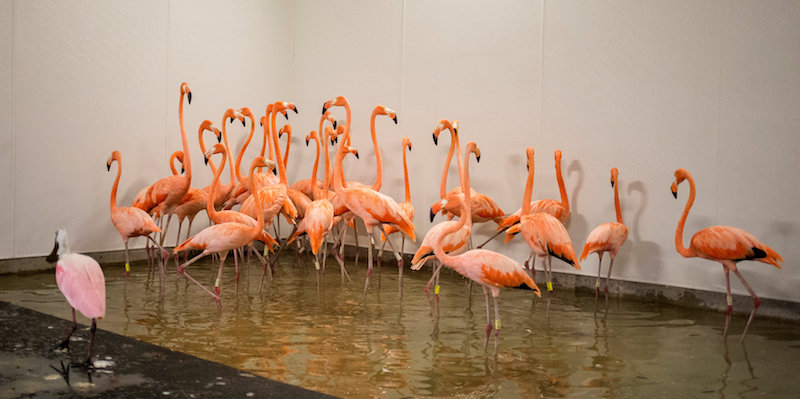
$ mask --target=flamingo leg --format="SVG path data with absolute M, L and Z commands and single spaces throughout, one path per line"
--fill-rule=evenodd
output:
M 180 233 L 181 233 L 183 218 L 179 219 L 179 225 L 178 230 L 176 236 L 176 241 L 175 246 L 177 247 L 180 243 Z
M 614 256 L 610 256 L 610 263 L 606 281 L 604 289 L 607 298 L 609 290 L 608 287 L 611 271 L 613 267 L 614 259 L 615 258 Z
M 596 290 L 596 299 L 598 298 L 599 294 L 600 283 L 602 266 L 602 252 L 598 252 L 598 260 L 599 258 L 598 265 L 598 272 L 595 286 Z
M 490 334 L 492 330 L 491 318 L 490 317 L 489 296 L 487 288 L 484 286 L 482 286 L 485 298 L 486 316 L 487 323 L 486 330 L 486 345 L 488 345 L 488 341 Z
M 394 254 L 397 261 L 398 271 L 398 297 L 402 299 L 402 282 L 403 270 L 404 262 L 402 257 L 394 247 L 388 236 L 387 237 L 383 244 L 389 243 L 390 248 Z
M 737 269 L 734 268 L 733 270 L 736 275 L 741 281 L 752 297 L 754 302 L 754 306 L 749 317 L 743 333 L 741 339 L 742 343 L 750 324 L 752 321 L 757 310 L 760 305 L 760 298 L 756 295 L 754 291 L 746 281 Z
M 215 295 L 216 293 L 215 299 L 219 305 L 219 297 L 221 289 L 220 286 L 223 268 L 225 260 L 228 254 L 228 251 L 223 251 L 220 255 L 221 258 L 217 276 L 215 282 Z M 235 250 L 234 253 L 235 256 Z
M 733 307 L 732 304 L 733 304 L 732 300 L 730 282 L 729 274 L 729 270 L 727 266 L 723 266 L 725 274 L 726 280 L 727 295 L 726 297 L 727 301 L 726 316 L 723 336 L 727 337 L 727 333 L 731 317 Z
M 354 235 L 356 250 L 355 258 L 354 263 L 357 267 L 359 256 L 360 248 L 359 244 L 357 227 L 357 223 L 354 222 L 353 225 Z M 367 230 L 368 234 L 370 233 L 369 229 L 368 231 Z M 380 260 L 377 261 L 380 263 Z M 345 225 L 345 229 L 346 231 L 346 227 Z
M 499 312 L 499 309 L 497 301 L 497 294 L 496 296 L 493 292 L 492 298 L 493 298 L 495 313 L 495 337 L 498 337 L 501 328 L 501 324 Z
M 547 287 L 548 291 L 553 291 L 552 284 L 552 256 L 547 256 L 547 266 L 548 270 L 547 275 Z
M 130 268 L 130 264 L 128 248 L 128 241 L 126 240 L 124 241 L 125 257 L 125 273 L 126 281 L 127 283 L 127 278 L 129 274 Z
M 374 240 L 372 239 L 373 231 L 370 227 L 365 225 L 367 231 L 370 239 L 369 241 L 368 254 L 368 268 L 366 277 L 365 282 L 364 290 L 362 296 L 363 297 L 365 296 L 369 283 L 370 277 L 372 273 L 373 267 L 373 248 Z
M 241 253 L 243 259 L 244 259 L 244 255 L 241 251 L 240 253 L 241 248 L 233 249 L 235 268 L 235 280 L 238 285 L 239 277 L 238 258 L 238 254 Z
M 166 233 L 168 229 L 171 219 L 172 213 L 170 213 L 167 215 L 167 219 L 166 224 L 163 230 L 161 235 L 159 244 L 163 247 L 165 236 L 166 238 Z
M 478 249 L 480 249 L 498 236 L 506 231 L 511 225 L 500 230 L 494 235 L 481 244 L 476 247 Z

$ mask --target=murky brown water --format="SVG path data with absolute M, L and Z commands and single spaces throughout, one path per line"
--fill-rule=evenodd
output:
M 452 273 L 443 274 L 438 320 L 423 290 L 431 270 L 404 272 L 404 296 L 398 300 L 397 268 L 384 264 L 380 279 L 373 277 L 371 288 L 362 302 L 364 265 L 347 265 L 354 282 L 342 284 L 337 268 L 328 270 L 317 289 L 317 278 L 311 262 L 296 263 L 293 253 L 285 253 L 273 279 L 258 293 L 260 267 L 243 268 L 237 290 L 231 261 L 224 273 L 221 310 L 195 285 L 176 275 L 172 264 L 163 283 L 155 276 L 148 276 L 147 264 L 136 264 L 126 285 L 120 265 L 106 265 L 108 311 L 98 327 L 295 385 L 343 397 L 687 397 L 784 397 L 797 395 L 800 364 L 800 327 L 795 323 L 756 318 L 743 346 L 738 339 L 747 318 L 736 315 L 731 325 L 732 337 L 722 339 L 723 313 L 612 299 L 606 309 L 602 300 L 596 306 L 594 295 L 560 290 L 552 296 L 548 313 L 546 299 L 533 300 L 531 291 L 508 289 L 500 294 L 502 333 L 484 349 L 485 317 L 483 294 L 476 286 L 470 301 L 464 280 Z M 67 319 L 71 318 L 70 309 L 56 287 L 53 273 L 0 277 L 0 299 Z M 213 284 L 215 270 L 207 260 L 189 268 L 200 281 Z

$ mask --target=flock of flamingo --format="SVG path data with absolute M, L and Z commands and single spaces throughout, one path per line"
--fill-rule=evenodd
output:
M 171 255 L 163 243 L 173 215 L 179 220 L 178 241 L 172 252 L 179 273 L 196 284 L 218 302 L 223 268 L 228 253 L 233 251 L 237 282 L 239 258 L 248 250 L 262 262 L 262 280 L 284 246 L 306 236 L 317 271 L 324 269 L 329 248 L 339 265 L 343 280 L 349 278 L 343 261 L 343 239 L 348 226 L 355 229 L 355 216 L 362 220 L 368 234 L 368 267 L 364 287 L 365 294 L 373 271 L 373 256 L 377 236 L 395 253 L 402 285 L 403 258 L 388 236 L 395 233 L 416 241 L 405 150 L 413 147 L 407 136 L 402 139 L 406 202 L 400 203 L 379 191 L 382 183 L 382 160 L 375 133 L 375 117 L 385 115 L 397 122 L 395 112 L 379 104 L 371 114 L 371 131 L 377 162 L 377 177 L 372 186 L 345 180 L 342 164 L 348 153 L 358 157 L 358 150 L 350 146 L 351 109 L 345 96 L 324 103 L 318 129 L 306 135 L 306 145 L 316 143 L 316 157 L 310 178 L 289 185 L 286 174 L 289 144 L 282 155 L 278 136 L 292 133 L 290 124 L 276 130 L 276 118 L 279 113 L 288 118 L 288 111 L 299 112 L 291 102 L 276 102 L 266 107 L 266 115 L 260 119 L 265 135 L 260 155 L 251 161 L 245 178 L 240 171 L 244 153 L 255 132 L 255 117 L 249 107 L 224 112 L 221 131 L 206 119 L 198 129 L 198 141 L 214 177 L 210 186 L 200 189 L 191 187 L 192 163 L 184 121 L 184 100 L 191 104 L 191 91 L 186 83 L 180 84 L 179 118 L 182 150 L 172 154 L 170 165 L 174 173 L 142 189 L 130 207 L 118 207 L 116 196 L 122 169 L 120 152 L 114 151 L 107 161 L 108 171 L 116 161 L 117 171 L 110 197 L 110 218 L 123 240 L 126 255 L 125 276 L 129 273 L 128 239 L 143 236 L 152 247 L 162 273 Z M 552 291 L 552 258 L 558 258 L 577 269 L 586 257 L 595 252 L 599 259 L 595 292 L 599 293 L 602 258 L 607 251 L 610 261 L 605 287 L 606 297 L 613 263 L 628 234 L 620 209 L 617 168 L 611 168 L 610 183 L 614 190 L 616 221 L 599 225 L 589 234 L 579 260 L 564 224 L 571 212 L 561 172 L 561 151 L 555 151 L 555 165 L 561 200 L 531 200 L 534 178 L 534 148 L 526 148 L 528 172 L 521 209 L 507 216 L 491 198 L 470 188 L 469 165 L 472 154 L 479 163 L 481 152 L 473 140 L 467 143 L 462 157 L 457 121 L 441 120 L 432 134 L 436 145 L 441 131 L 450 131 L 451 143 L 440 187 L 440 200 L 431 207 L 430 219 L 440 212 L 450 220 L 435 224 L 425 235 L 411 262 L 411 270 L 419 270 L 427 260 L 435 258 L 440 262 L 425 290 L 434 284 L 436 296 L 439 292 L 438 275 L 444 264 L 483 288 L 487 317 L 486 339 L 494 328 L 496 337 L 501 326 L 497 299 L 501 287 L 528 286 L 539 298 L 542 293 L 534 280 L 536 256 L 540 259 L 548 291 Z M 695 196 L 695 183 L 689 171 L 677 168 L 671 188 L 676 200 L 678 186 L 687 179 L 691 190 L 675 235 L 676 250 L 684 257 L 699 257 L 722 263 L 727 282 L 727 310 L 723 335 L 727 335 L 732 309 L 729 272 L 733 271 L 753 297 L 754 305 L 742 335 L 744 337 L 761 301 L 737 269 L 737 261 L 754 260 L 780 267 L 781 256 L 747 232 L 734 227 L 716 226 L 701 230 L 692 237 L 688 248 L 683 246 L 683 229 Z M 69 252 L 66 233 L 62 228 L 56 232 L 55 246 L 47 261 L 56 263 L 56 283 L 72 307 L 74 327 L 58 347 L 68 347 L 70 335 L 76 330 L 75 308 L 92 321 L 87 364 L 90 360 L 97 318 L 105 315 L 105 286 L 103 273 L 98 263 L 88 256 Z M 507 242 L 520 232 L 531 250 L 531 256 L 522 264 L 502 254 L 482 248 L 485 243 L 473 248 L 471 241 L 472 223 L 495 222 Z M 192 277 L 186 269 L 196 261 L 213 253 L 218 259 L 219 267 L 213 291 Z M 251 129 L 234 162 L 229 144 L 226 125 L 237 120 Z M 268 232 L 280 214 L 294 227 L 290 236 L 281 243 Z M 448 192 L 446 186 L 447 169 L 455 153 L 461 184 Z M 213 224 L 190 237 L 192 220 L 204 209 Z M 339 125 L 329 109 L 344 106 L 346 121 Z M 199 249 L 198 254 L 178 265 L 178 253 Z M 206 150 L 203 138 L 206 133 L 213 133 L 219 142 Z M 185 239 L 180 241 L 180 230 L 185 218 L 190 220 Z M 230 171 L 227 185 L 220 182 L 226 164 Z M 324 162 L 323 178 L 316 178 L 321 155 Z M 338 143 L 332 164 L 327 146 Z M 265 243 L 263 257 L 254 245 L 255 240 Z M 490 316 L 489 292 L 494 302 L 494 324 Z M 172 165 L 175 158 L 183 164 L 181 173 Z M 220 157 L 218 167 L 213 158 Z

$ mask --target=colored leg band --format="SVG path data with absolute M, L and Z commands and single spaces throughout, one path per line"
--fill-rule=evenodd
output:
M 434 292 L 436 296 L 437 295 L 438 295 L 440 291 L 440 287 L 441 286 L 437 285 L 436 284 Z
M 547 291 L 553 291 L 553 287 L 551 282 L 548 282 L 546 283 Z M 599 282 L 598 285 L 599 287 Z
M 130 265 L 127 261 L 125 264 L 125 271 L 128 272 L 130 271 Z

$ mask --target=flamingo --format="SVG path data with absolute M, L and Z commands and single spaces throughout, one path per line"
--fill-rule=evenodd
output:
M 170 156 L 169 163 L 170 169 L 173 175 L 178 175 L 184 173 L 183 164 L 184 157 L 183 155 L 183 151 L 178 150 L 173 152 Z M 181 170 L 179 173 L 174 164 L 175 160 L 179 161 L 181 165 Z
M 203 135 L 205 131 L 209 131 L 215 134 L 218 143 L 221 143 L 224 138 L 225 149 L 228 153 L 227 156 L 231 166 L 229 169 L 230 175 L 228 184 L 224 185 L 220 184 L 220 187 L 213 198 L 215 210 L 221 210 L 225 203 L 230 197 L 235 186 L 236 180 L 232 163 L 232 158 L 230 154 L 227 136 L 209 120 L 204 120 L 198 131 L 198 141 L 200 146 L 201 152 L 205 154 L 207 150 L 204 142 Z M 216 173 L 217 168 L 213 161 L 209 160 L 208 164 L 212 171 L 212 175 Z M 211 191 L 211 184 L 201 189 L 209 195 Z
M 313 200 L 313 190 L 311 184 L 311 179 L 302 179 L 292 184 L 290 188 L 301 192 Z M 326 112 L 321 116 L 319 126 L 319 132 L 324 132 L 323 128 L 323 124 L 325 120 L 331 121 L 334 130 L 337 128 L 337 122 L 330 112 Z M 316 183 L 319 187 L 322 190 L 323 180 L 317 180 Z M 327 181 L 332 181 L 332 175 L 326 176 Z M 325 145 L 325 141 L 323 137 L 323 141 L 322 145 Z M 329 169 L 332 174 L 332 169 L 328 168 Z
M 57 229 L 54 247 L 50 255 L 45 259 L 49 263 L 56 263 L 56 280 L 58 288 L 66 298 L 72 309 L 73 325 L 67 336 L 56 348 L 68 348 L 70 338 L 77 328 L 75 308 L 92 321 L 87 357 L 84 363 L 89 364 L 91 359 L 92 349 L 96 331 L 96 318 L 104 318 L 106 309 L 105 281 L 103 272 L 97 261 L 92 258 L 82 254 L 72 253 L 69 248 L 67 234 L 64 229 Z
M 171 176 L 160 179 L 152 185 L 148 191 L 148 198 L 157 206 L 160 216 L 167 215 L 167 221 L 165 226 L 161 233 L 159 244 L 163 246 L 163 242 L 174 210 L 179 204 L 189 189 L 191 182 L 191 166 L 189 146 L 186 134 L 184 119 L 183 100 L 185 95 L 189 104 L 191 103 L 191 92 L 187 83 L 183 82 L 180 87 L 179 119 L 182 144 L 182 148 L 184 153 L 184 162 L 185 176 Z
M 525 284 L 535 292 L 537 296 L 541 296 L 539 288 L 518 262 L 504 255 L 484 249 L 474 249 L 459 255 L 453 256 L 446 253 L 441 242 L 442 237 L 454 232 L 467 223 L 471 216 L 471 193 L 469 179 L 469 168 L 468 164 L 469 154 L 472 153 L 479 157 L 480 153 L 474 142 L 470 141 L 466 146 L 461 185 L 466 198 L 462 201 L 460 213 L 465 216 L 461 218 L 458 223 L 447 225 L 433 245 L 434 252 L 439 261 L 451 268 L 463 276 L 481 285 L 485 296 L 486 314 L 487 318 L 486 339 L 487 344 L 492 328 L 489 305 L 489 291 L 491 291 L 494 303 L 495 315 L 495 337 L 499 335 L 501 327 L 497 298 L 501 287 L 515 287 Z
M 320 140 L 316 131 L 311 131 L 306 138 L 306 143 L 309 143 L 312 138 L 315 142 L 317 156 L 312 170 L 311 185 L 313 192 L 314 200 L 307 206 L 305 216 L 298 224 L 296 229 L 287 241 L 287 245 L 294 241 L 297 237 L 303 234 L 307 234 L 311 245 L 311 250 L 315 257 L 315 269 L 320 271 L 319 251 L 326 237 L 333 226 L 334 211 L 333 206 L 328 199 L 327 178 L 329 166 L 327 160 L 327 154 L 325 169 L 326 181 L 323 185 L 324 189 L 321 193 L 316 183 L 320 149 Z M 346 274 L 342 263 L 342 279 Z
M 161 231 L 147 212 L 135 207 L 117 207 L 116 201 L 118 185 L 121 175 L 121 153 L 118 151 L 113 151 L 106 164 L 108 172 L 113 162 L 116 161 L 118 165 L 117 175 L 113 184 L 110 197 L 110 216 L 113 224 L 119 233 L 124 243 L 126 260 L 125 265 L 125 275 L 128 276 L 130 271 L 130 262 L 128 248 L 128 240 L 134 237 L 143 236 L 155 244 L 168 256 L 170 254 L 149 235 L 153 233 Z
M 570 210 L 568 198 L 561 170 L 561 164 L 562 154 L 561 150 L 556 150 L 554 153 L 556 176 L 560 193 L 561 201 L 557 201 L 552 199 L 544 199 L 531 202 L 530 212 L 543 212 L 548 213 L 557 218 L 563 225 L 568 219 L 570 214 Z M 522 208 L 519 209 L 504 219 L 498 227 L 498 232 L 482 244 L 477 247 L 480 248 L 513 226 L 519 223 Z M 532 259 L 527 259 L 525 263 L 526 268 Z M 513 238 L 512 234 L 509 238 Z
M 253 227 L 257 225 L 256 220 L 249 216 L 237 211 L 229 210 L 216 211 L 215 207 L 215 203 L 209 199 L 213 198 L 219 186 L 219 180 L 229 152 L 223 144 L 219 143 L 212 146 L 204 155 L 204 159 L 210 164 L 213 162 L 209 158 L 214 154 L 222 153 L 222 158 L 219 169 L 215 169 L 214 174 L 214 178 L 210 186 L 210 196 L 206 203 L 206 210 L 211 221 L 215 224 L 219 224 L 233 222 L 242 224 Z M 278 245 L 277 241 L 265 231 L 262 230 L 260 234 L 256 239 L 264 243 L 267 250 L 271 250 L 274 246 Z M 234 257 L 236 269 L 236 281 L 239 282 L 238 261 L 234 250 Z
M 472 219 L 473 223 L 481 223 L 492 221 L 499 224 L 506 215 L 494 200 L 487 196 L 479 193 L 474 190 L 471 193 L 471 199 Z M 430 214 L 431 223 L 436 215 L 441 209 L 448 215 L 460 216 L 461 202 L 464 197 L 459 186 L 453 189 L 438 202 L 431 207 Z M 460 151 L 458 144 L 458 138 L 457 134 L 458 126 L 458 121 L 453 121 L 449 129 L 451 133 L 451 148 L 455 145 L 456 151 Z M 440 191 L 443 192 L 446 186 L 446 178 L 452 156 L 452 152 L 450 150 L 443 175 L 443 183 Z M 434 143 L 438 145 L 438 135 L 447 125 L 443 120 L 433 133 Z
M 403 162 L 405 193 L 405 201 L 399 204 L 401 210 L 409 220 L 413 222 L 415 210 L 411 201 L 407 163 L 406 147 L 410 153 L 412 147 L 412 143 L 408 137 L 403 137 L 402 142 Z M 378 258 L 380 259 L 385 245 L 388 240 L 389 235 L 399 231 L 397 227 L 393 225 L 385 224 L 381 236 L 383 243 L 379 252 Z M 402 255 L 404 247 L 405 236 L 401 236 L 401 245 L 400 252 L 394 252 L 398 263 L 400 293 L 402 293 L 402 278 L 403 270 Z
M 598 276 L 596 282 L 596 297 L 599 293 L 601 266 L 604 252 L 609 251 L 610 263 L 604 291 L 607 297 L 608 293 L 608 282 L 613 266 L 614 260 L 620 249 L 625 242 L 628 235 L 628 229 L 623 222 L 621 214 L 620 203 L 618 191 L 618 168 L 611 168 L 611 185 L 614 189 L 614 199 L 617 222 L 603 223 L 592 230 L 588 237 L 579 260 L 582 261 L 591 253 L 598 253 Z
M 756 294 L 737 269 L 737 262 L 745 260 L 754 260 L 781 268 L 780 263 L 784 262 L 783 258 L 774 250 L 761 242 L 751 234 L 741 229 L 728 226 L 714 226 L 703 229 L 694 234 L 691 239 L 689 249 L 683 246 L 683 232 L 686 220 L 695 198 L 695 183 L 691 174 L 685 169 L 679 168 L 674 173 L 675 179 L 671 186 L 672 195 L 677 199 L 677 186 L 687 179 L 690 187 L 690 193 L 675 233 L 675 244 L 677 252 L 684 257 L 699 257 L 721 263 L 725 272 L 727 291 L 727 302 L 726 317 L 723 336 L 727 336 L 728 329 L 733 307 L 729 274 L 731 270 L 739 278 L 753 299 L 754 305 L 741 338 L 743 340 L 760 304 L 760 299 Z
M 203 250 L 200 254 L 178 266 L 177 271 L 199 286 L 215 299 L 220 306 L 220 280 L 225 259 L 229 251 L 248 245 L 252 245 L 252 241 L 260 237 L 264 224 L 264 216 L 260 208 L 260 202 L 256 202 L 257 212 L 256 226 L 249 226 L 245 224 L 232 222 L 217 224 L 207 227 L 194 236 L 174 248 L 173 253 L 177 253 L 191 248 Z M 220 254 L 220 265 L 215 284 L 215 292 L 212 292 L 188 274 L 185 270 L 188 266 L 205 256 L 213 253 Z M 254 159 L 250 167 L 250 187 L 254 186 L 253 172 L 258 167 L 267 167 L 271 162 L 260 156 Z M 256 252 L 262 263 L 266 265 L 266 261 Z
M 526 151 L 527 158 L 528 176 L 523 199 L 520 223 L 508 229 L 510 234 L 506 236 L 506 243 L 517 233 L 522 232 L 523 236 L 533 253 L 541 257 L 547 281 L 546 286 L 548 291 L 553 291 L 552 282 L 552 256 L 556 257 L 580 270 L 580 265 L 574 251 L 573 245 L 564 225 L 556 218 L 548 213 L 542 212 L 534 213 L 530 211 L 534 172 L 534 150 L 531 146 Z

